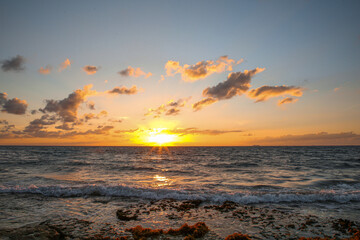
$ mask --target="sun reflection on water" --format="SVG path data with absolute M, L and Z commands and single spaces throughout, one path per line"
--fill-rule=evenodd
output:
M 154 185 L 156 185 L 158 187 L 167 186 L 171 185 L 173 181 L 170 179 L 164 176 L 156 175 L 152 178 L 155 180 Z

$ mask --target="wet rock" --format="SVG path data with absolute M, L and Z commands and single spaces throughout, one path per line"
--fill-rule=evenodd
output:
M 39 224 L 41 225 L 30 225 L 19 228 L 14 229 L 0 230 L 0 235 L 2 238 L 0 239 L 6 239 L 6 238 L 14 240 L 31 240 L 40 239 L 40 240 L 44 239 L 49 239 L 60 240 L 65 239 L 66 236 L 60 230 L 53 226 L 44 224 Z
M 355 223 L 349 220 L 345 219 L 338 219 L 334 221 L 333 220 L 332 228 L 343 233 L 345 233 L 349 231 L 352 231 L 352 227 L 356 226 Z
M 134 214 L 132 214 L 130 210 L 125 210 L 119 209 L 118 211 L 117 209 L 116 215 L 119 220 L 125 221 L 136 220 L 138 219 L 138 215 Z
M 179 205 L 180 206 L 174 207 L 178 210 L 176 211 L 189 211 L 187 210 L 198 208 L 202 202 L 201 200 L 188 200 L 190 201 L 186 201 Z

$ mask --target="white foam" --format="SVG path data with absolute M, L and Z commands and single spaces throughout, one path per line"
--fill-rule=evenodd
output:
M 329 201 L 341 203 L 345 203 L 353 201 L 360 202 L 360 190 L 326 190 L 316 191 L 298 192 L 294 191 L 264 192 L 256 191 L 258 192 L 246 191 L 234 193 L 218 192 L 198 191 L 180 190 L 133 187 L 121 185 L 90 185 L 68 186 L 39 186 L 31 185 L 27 187 L 10 187 L 0 186 L 0 193 L 25 194 L 38 194 L 51 197 L 74 197 L 97 196 L 130 197 L 135 197 L 156 200 L 170 198 L 180 200 L 192 200 L 197 199 L 210 202 L 220 203 L 226 201 L 231 201 L 242 204 L 261 203 L 299 202 L 309 202 L 307 203 Z

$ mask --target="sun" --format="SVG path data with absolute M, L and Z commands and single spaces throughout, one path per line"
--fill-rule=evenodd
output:
M 147 144 L 151 145 L 160 146 L 169 146 L 174 145 L 174 143 L 178 140 L 178 136 L 174 134 L 170 134 L 166 133 L 165 134 L 166 128 L 155 128 L 148 132 L 148 134 L 146 140 Z

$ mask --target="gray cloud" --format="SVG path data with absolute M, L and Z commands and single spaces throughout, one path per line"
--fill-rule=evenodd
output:
M 139 90 L 135 85 L 130 88 L 126 88 L 125 86 L 120 87 L 116 87 L 111 90 L 107 91 L 107 93 L 112 94 L 125 94 L 130 95 L 135 94 L 139 92 Z
M 247 91 L 250 87 L 250 83 L 252 78 L 255 74 L 259 73 L 265 70 L 265 68 L 255 68 L 257 69 L 249 70 L 251 71 L 246 70 L 243 72 L 234 72 L 229 74 L 227 80 L 218 84 L 215 86 L 206 88 L 203 92 L 203 96 L 217 98 L 218 100 L 229 99 L 237 95 L 240 95 Z
M 229 99 L 237 95 L 241 95 L 247 91 L 251 87 L 250 83 L 252 78 L 255 74 L 259 73 L 265 70 L 265 68 L 256 68 L 252 70 L 246 70 L 243 72 L 234 72 L 229 74 L 226 80 L 212 87 L 209 87 L 203 90 L 203 96 L 208 98 L 203 99 L 196 103 L 192 105 L 194 111 L 198 111 L 205 107 L 210 105 L 220 100 Z
M 10 125 L 7 120 L 0 120 L 0 136 L 4 135 L 8 135 L 9 134 L 11 129 L 15 127 L 15 125 Z
M 46 112 L 50 113 L 54 113 L 58 114 L 63 122 L 75 122 L 77 119 L 77 112 L 80 105 L 85 101 L 88 96 L 96 94 L 96 91 L 91 90 L 92 86 L 93 85 L 86 85 L 83 90 L 79 89 L 68 95 L 68 97 L 61 100 L 46 100 L 46 105 L 43 109 L 39 109 L 41 112 L 46 113 Z
M 55 115 L 44 114 L 41 118 L 36 119 L 30 122 L 28 126 L 27 125 L 23 131 L 23 133 L 28 134 L 35 133 L 40 131 L 46 128 L 46 126 L 55 124 L 57 121 L 58 120 Z
M 11 99 L 7 99 L 7 93 L 0 93 L 0 106 L 2 107 L 1 111 L 4 112 L 12 114 L 21 115 L 25 114 L 26 110 L 28 106 L 27 102 L 24 100 L 23 100 L 16 98 Z
M 12 58 L 12 59 L 1 61 L 2 65 L 1 67 L 3 71 L 7 72 L 8 71 L 15 71 L 17 72 L 22 71 L 26 68 L 24 67 L 25 59 L 25 58 L 19 55 L 16 55 L 18 56 Z
M 263 86 L 249 91 L 248 95 L 251 99 L 252 98 L 256 99 L 256 102 L 266 101 L 268 99 L 272 97 L 276 97 L 278 96 L 285 95 L 298 96 L 296 97 L 302 96 L 304 88 L 293 86 Z

